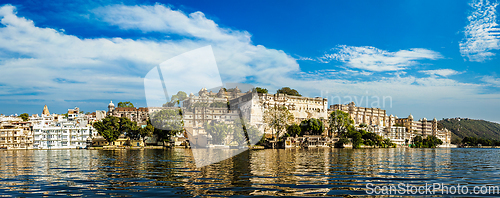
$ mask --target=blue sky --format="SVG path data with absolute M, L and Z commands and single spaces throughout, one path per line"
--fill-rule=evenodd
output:
M 499 66 L 500 32 L 497 25 L 498 5 L 496 1 L 331 1 L 160 1 L 113 1 L 49 2 L 32 0 L 28 1 L 1 1 L 0 9 L 0 113 L 9 115 L 16 113 L 41 113 L 43 105 L 47 104 L 51 112 L 60 113 L 77 106 L 86 111 L 105 110 L 109 101 L 131 101 L 137 106 L 146 106 L 143 79 L 147 72 L 165 60 L 206 45 L 212 46 L 223 82 L 241 82 L 266 87 L 272 92 L 283 86 L 289 86 L 310 97 L 320 96 L 328 98 L 331 103 L 346 103 L 353 99 L 360 106 L 380 107 L 399 117 L 405 117 L 411 114 L 419 118 L 468 117 L 500 122 L 500 85 Z M 374 102 L 385 97 L 392 97 L 392 104 Z

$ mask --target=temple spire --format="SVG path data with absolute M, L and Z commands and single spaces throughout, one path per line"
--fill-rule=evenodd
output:
M 42 115 L 50 116 L 50 113 L 46 104 L 43 109 Z

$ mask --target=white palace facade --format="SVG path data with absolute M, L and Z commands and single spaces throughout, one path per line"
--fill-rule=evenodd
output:
M 91 138 L 93 129 L 89 124 L 85 116 L 79 112 L 77 108 L 67 110 L 71 115 L 67 116 L 72 118 L 71 122 L 62 115 L 53 114 L 49 114 L 46 106 L 41 116 L 32 116 L 30 121 L 33 125 L 33 149 L 68 149 L 85 148 L 87 145 L 87 141 Z

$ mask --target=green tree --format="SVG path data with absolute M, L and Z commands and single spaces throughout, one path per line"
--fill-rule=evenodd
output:
M 188 97 L 186 93 L 182 91 L 178 91 L 177 94 L 171 96 L 171 100 L 163 105 L 163 107 L 173 107 L 177 104 L 180 104 L 180 102 L 185 100 Z
M 230 126 L 222 122 L 217 122 L 213 121 L 213 122 L 204 124 L 206 127 L 205 128 L 206 132 L 212 136 L 212 143 L 215 144 L 224 144 L 228 133 L 229 132 L 233 130 Z
M 117 107 L 134 107 L 134 105 L 129 101 L 125 102 L 119 102 L 117 105 Z
M 284 87 L 282 88 L 277 90 L 277 93 L 280 94 L 285 94 L 293 96 L 302 96 L 297 90 L 293 89 L 292 89 L 289 87 Z
M 344 145 L 348 143 L 350 141 L 345 137 L 340 137 L 338 141 L 334 143 L 334 147 L 337 148 L 344 148 Z
M 23 121 L 28 121 L 29 119 L 29 115 L 26 113 L 21 113 L 23 114 L 19 115 L 20 119 L 21 117 Z
M 237 143 L 239 145 L 248 144 L 247 133 L 247 124 L 244 119 L 237 119 L 234 124 L 233 131 L 233 141 Z
M 443 143 L 440 139 L 432 135 L 430 135 L 426 137 L 423 141 L 423 146 L 426 148 L 434 148 Z
M 359 131 L 354 130 L 350 130 L 352 131 L 349 131 L 348 137 L 351 138 L 351 141 L 353 148 L 360 148 L 360 146 L 363 142 L 362 135 Z
M 166 146 L 165 142 L 171 140 L 171 137 L 180 134 L 184 131 L 184 124 L 182 118 L 182 109 L 166 109 L 150 114 L 150 120 L 155 129 L 153 133 L 158 137 L 158 140 L 162 141 Z
M 292 121 L 293 122 L 294 118 L 292 114 L 286 107 L 282 106 L 278 107 L 279 106 L 275 106 L 271 108 L 270 108 L 264 112 L 263 119 L 266 124 L 273 130 L 273 135 L 276 139 L 276 137 L 281 137 L 283 134 L 285 127 L 289 125 Z
M 139 132 L 140 135 L 143 139 L 145 145 L 146 142 L 146 137 L 152 137 L 155 130 L 154 126 L 150 124 L 149 120 L 148 119 L 148 125 L 147 123 L 146 127 L 140 129 Z
M 233 131 L 233 141 L 241 145 L 245 144 L 249 145 L 257 143 L 262 137 L 263 135 L 256 127 L 249 124 L 244 120 L 246 119 L 237 119 L 234 124 Z
M 248 140 L 249 145 L 251 144 L 255 144 L 261 141 L 262 141 L 263 138 L 265 138 L 263 132 L 264 131 L 261 131 L 256 127 L 252 125 L 247 125 L 246 130 L 247 130 Z
M 418 135 L 414 137 L 412 141 L 413 147 L 418 148 L 424 147 L 423 146 L 423 140 L 422 136 Z
M 316 135 L 320 135 L 322 134 L 324 130 L 324 126 L 322 121 L 318 119 L 314 118 L 311 118 L 307 120 L 303 120 L 300 124 L 301 131 L 305 134 Z
M 180 101 L 184 101 L 188 96 L 186 95 L 188 94 L 182 91 L 178 91 L 176 95 L 178 100 Z
M 383 146 L 384 148 L 393 147 L 396 145 L 393 143 L 392 142 L 389 138 L 387 138 L 383 140 Z
M 329 134 L 332 135 L 336 132 L 339 136 L 339 137 L 343 137 L 347 135 L 347 131 L 348 127 L 352 125 L 354 122 L 350 117 L 348 113 L 339 110 L 335 110 L 337 111 L 332 112 L 329 117 Z
M 109 143 L 113 142 L 118 139 L 118 138 L 122 133 L 120 130 L 120 119 L 116 117 L 112 116 L 107 116 L 107 117 L 100 121 L 93 124 L 93 126 L 104 139 Z
M 132 139 L 136 139 L 134 140 L 140 139 L 139 127 L 138 127 L 136 122 L 132 121 L 129 119 L 125 117 L 121 117 L 120 120 L 120 126 L 119 130 L 123 133 L 125 133 L 127 137 L 129 137 Z
M 256 87 L 254 90 L 255 92 L 260 93 L 266 93 L 267 95 L 268 91 L 266 88 Z
M 300 126 L 294 123 L 294 124 L 287 126 L 287 135 L 291 137 L 300 136 L 302 136 L 302 131 Z
M 364 144 L 370 146 L 374 146 L 379 144 L 379 139 L 376 134 L 371 132 L 367 132 L 363 130 L 360 130 L 360 131 L 362 135 L 363 140 L 364 138 Z

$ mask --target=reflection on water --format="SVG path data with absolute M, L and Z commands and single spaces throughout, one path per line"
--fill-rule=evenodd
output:
M 410 183 L 416 185 L 431 183 L 482 185 L 487 184 L 499 185 L 500 150 L 494 149 L 407 149 L 403 148 L 385 149 L 346 149 L 313 148 L 305 149 L 265 150 L 247 151 L 224 161 L 197 169 L 190 149 L 146 150 L 117 150 L 113 151 L 95 150 L 36 150 L 0 151 L 0 195 L 10 195 L 14 197 L 36 197 L 47 195 L 107 197 L 112 196 L 206 196 L 258 195 L 277 196 L 336 196 L 349 194 L 365 196 L 366 184 L 385 185 L 403 183 Z

